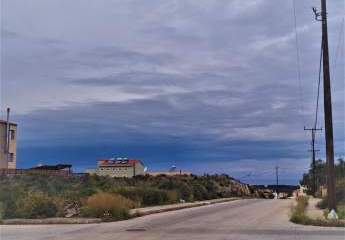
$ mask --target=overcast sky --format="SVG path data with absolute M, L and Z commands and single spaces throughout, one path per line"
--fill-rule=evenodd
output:
M 13 111 L 12 119 L 19 123 L 18 142 L 18 167 L 29 167 L 39 163 L 51 164 L 72 163 L 77 171 L 95 167 L 97 158 L 117 156 L 141 158 L 151 170 L 163 170 L 174 164 L 180 168 L 198 173 L 226 173 L 247 182 L 274 183 L 274 165 L 280 165 L 282 183 L 296 183 L 310 162 L 309 147 L 310 133 L 302 130 L 304 126 L 311 127 L 315 108 L 321 33 L 320 22 L 315 21 L 311 6 L 319 7 L 319 0 L 296 1 L 297 33 L 300 51 L 301 81 L 297 78 L 296 43 L 292 0 L 193 0 L 157 0 L 153 1 L 133 0 L 26 0 L 1 0 L 1 117 L 4 118 L 5 107 L 10 106 Z M 336 156 L 344 156 L 344 23 L 344 0 L 328 1 L 329 37 L 331 64 L 335 145 Z M 318 135 L 319 157 L 324 155 L 324 132 Z M 323 100 L 321 102 L 319 127 L 323 127 Z

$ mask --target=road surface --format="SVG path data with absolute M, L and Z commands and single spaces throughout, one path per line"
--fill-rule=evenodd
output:
M 119 222 L 81 225 L 51 225 L 1 226 L 0 231 L 1 240 L 73 240 L 77 239 L 84 240 L 156 240 L 160 239 L 169 240 L 211 240 L 232 240 L 243 240 L 247 239 L 264 240 L 306 239 L 317 240 L 323 239 L 328 240 L 344 240 L 345 235 L 344 228 L 334 228 L 303 226 L 294 224 L 288 221 L 288 216 L 292 202 L 292 200 L 273 200 L 249 199 L 175 211 L 156 214 Z

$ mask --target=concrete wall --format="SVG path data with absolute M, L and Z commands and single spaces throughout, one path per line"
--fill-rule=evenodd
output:
M 13 134 L 10 133 L 10 142 L 9 151 L 12 157 L 11 161 L 7 161 L 6 144 L 6 126 L 7 128 L 6 122 L 2 121 L 0 123 L 0 168 L 4 168 L 15 169 L 16 167 L 16 150 L 17 130 L 17 126 L 14 124 L 10 124 L 10 130 L 13 131 Z M 12 136 L 14 138 L 11 138 L 11 134 Z
M 144 166 L 141 164 L 139 163 L 135 165 L 135 175 L 144 175 L 145 171 L 144 173 Z

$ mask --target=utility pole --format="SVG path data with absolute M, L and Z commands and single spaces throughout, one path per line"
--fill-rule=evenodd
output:
M 327 175 L 327 191 L 328 209 L 331 210 L 333 209 L 336 210 L 335 183 L 334 155 L 333 136 L 332 111 L 331 89 L 330 82 L 329 56 L 328 41 L 327 16 L 326 0 L 321 0 L 321 12 L 317 12 L 316 8 L 312 8 L 315 14 L 315 19 L 322 22 L 322 35 L 323 67 L 323 75 L 324 97 L 325 137 L 326 145 L 326 153 Z
M 277 166 L 275 167 L 276 179 L 276 192 L 278 195 L 278 183 L 279 185 L 278 176 L 278 171 L 279 167 Z
M 330 81 L 329 57 L 328 40 L 327 15 L 326 0 L 321 0 L 322 31 L 323 53 L 323 70 L 324 102 L 325 128 L 326 151 L 327 171 L 327 184 L 328 206 L 329 210 L 336 209 L 335 184 L 334 156 L 333 135 L 332 110 L 331 90 Z
M 317 190 L 316 175 L 315 171 L 316 161 L 316 152 L 320 152 L 319 151 L 318 149 L 315 149 L 315 135 L 316 131 L 320 131 L 323 129 L 314 127 L 312 128 L 308 128 L 304 127 L 304 130 L 309 131 L 311 131 L 312 135 L 311 148 L 309 151 L 310 152 L 312 152 L 312 173 L 313 183 L 311 191 L 312 192 L 314 197 Z

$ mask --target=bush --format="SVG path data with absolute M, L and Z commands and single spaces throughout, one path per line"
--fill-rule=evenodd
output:
M 52 198 L 51 198 L 46 194 L 42 192 L 30 192 L 27 196 L 17 202 L 16 211 L 16 216 L 24 218 L 44 218 L 55 217 L 57 212 L 57 207 L 54 202 Z
M 321 209 L 326 209 L 327 207 L 327 199 L 325 198 L 323 199 L 316 204 L 317 207 Z
M 171 191 L 167 191 L 168 204 L 169 203 L 175 203 L 179 202 L 179 196 L 177 192 L 173 190 Z
M 290 219 L 291 222 L 305 224 L 307 223 L 308 219 L 305 213 L 306 212 L 306 208 L 308 205 L 308 197 L 302 196 L 300 196 L 296 198 L 297 205 L 292 209 L 292 215 Z
M 340 179 L 337 179 L 336 184 L 336 195 L 337 203 L 340 204 L 345 204 L 345 177 L 344 177 Z
M 207 188 L 200 184 L 194 184 L 193 187 L 193 193 L 194 199 L 199 201 L 202 200 L 208 199 L 208 193 Z
M 339 219 L 345 219 L 345 205 L 338 205 L 337 208 L 337 212 Z
M 18 201 L 24 198 L 27 194 L 23 188 L 17 184 L 12 184 L 9 182 L 3 181 L 5 182 L 1 182 L 0 187 L 0 202 L 2 206 L 3 212 L 2 211 L 2 216 L 4 219 L 16 217 L 17 207 L 17 201 Z
M 345 204 L 345 178 L 340 178 L 342 179 L 337 179 L 336 184 L 336 195 L 337 205 L 340 206 L 344 206 Z M 327 197 L 325 198 L 324 198 L 319 202 L 317 203 L 317 207 L 321 209 L 326 209 L 328 205 Z
M 85 204 L 81 210 L 82 215 L 86 217 L 96 217 L 106 219 L 120 220 L 129 218 L 129 209 L 135 207 L 135 204 L 130 200 L 118 194 L 114 194 L 102 192 L 99 192 L 87 198 Z
M 131 188 L 126 187 L 128 188 L 123 188 L 117 191 L 120 194 L 125 197 L 130 199 L 135 202 L 138 203 L 138 206 L 147 206 L 160 205 L 170 203 L 174 203 L 178 201 L 179 197 L 176 191 L 170 191 L 162 190 L 154 188 L 150 188 L 130 187 Z
M 4 207 L 2 202 L 0 202 L 0 220 L 3 219 L 4 215 Z

